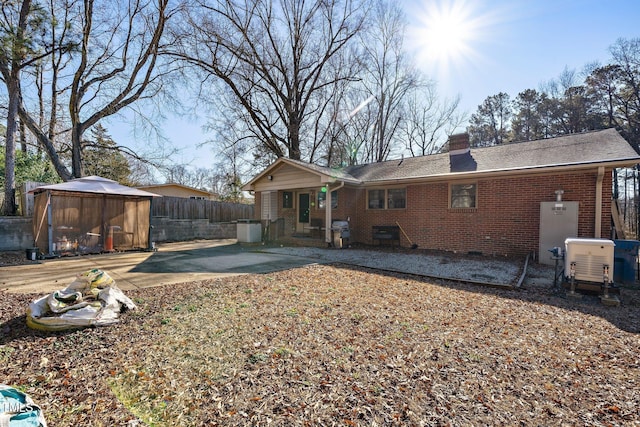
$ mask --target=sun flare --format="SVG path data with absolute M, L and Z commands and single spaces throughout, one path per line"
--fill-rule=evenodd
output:
M 430 3 L 414 17 L 414 21 L 409 33 L 417 52 L 419 62 L 428 63 L 446 69 L 452 66 L 466 61 L 472 56 L 476 55 L 473 46 L 480 36 L 482 24 L 482 19 L 474 15 L 474 11 L 469 4 L 461 0 L 443 0 Z
M 469 49 L 469 44 L 472 32 L 467 17 L 463 15 L 461 10 L 450 9 L 448 10 L 438 10 L 430 17 L 430 21 L 425 28 L 424 33 L 429 54 L 437 59 L 457 57 Z

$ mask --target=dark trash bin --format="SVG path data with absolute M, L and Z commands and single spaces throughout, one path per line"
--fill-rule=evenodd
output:
M 29 260 L 33 261 L 37 260 L 38 256 L 38 248 L 30 248 L 26 249 L 26 259 Z
M 628 284 L 634 284 L 636 280 L 638 259 L 638 255 L 640 247 L 640 241 L 636 240 L 614 240 L 615 245 L 614 252 L 614 260 L 615 264 L 614 269 L 614 282 Z

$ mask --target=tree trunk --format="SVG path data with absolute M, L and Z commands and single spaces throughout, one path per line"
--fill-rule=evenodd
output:
M 82 154 L 81 149 L 82 127 L 80 123 L 76 123 L 72 129 L 72 172 L 73 178 L 82 178 Z
M 300 125 L 299 121 L 294 114 L 290 114 L 289 137 L 289 158 L 295 160 L 301 160 L 300 137 Z
M 19 99 L 19 88 L 15 80 L 8 82 L 9 96 L 5 144 L 5 177 L 4 200 L 2 208 L 2 214 L 6 216 L 11 216 L 16 214 L 15 194 L 15 154 L 16 142 L 15 138 L 16 134 L 17 115 Z
M 22 39 L 27 25 L 27 18 L 30 10 L 31 0 L 23 0 L 20 9 L 20 13 L 17 27 L 15 37 L 11 42 L 11 59 L 7 62 L 3 61 L 2 68 L 2 75 L 5 81 L 7 87 L 9 100 L 8 104 L 6 133 L 5 144 L 5 179 L 4 202 L 2 208 L 2 215 L 16 215 L 15 190 L 15 155 L 18 112 L 21 101 L 20 80 L 20 55 L 24 48 Z M 9 62 L 11 67 L 9 70 Z

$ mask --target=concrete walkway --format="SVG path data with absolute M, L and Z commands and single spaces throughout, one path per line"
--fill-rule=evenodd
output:
M 38 261 L 28 265 L 0 267 L 0 289 L 8 292 L 19 293 L 48 293 L 64 288 L 74 280 L 75 276 L 93 268 L 102 269 L 115 279 L 119 289 L 128 290 L 195 281 L 227 276 L 255 273 L 265 273 L 317 263 L 315 259 L 283 254 L 257 252 L 258 247 L 237 244 L 235 240 L 203 240 L 199 241 L 160 244 L 157 252 L 133 252 L 67 257 Z

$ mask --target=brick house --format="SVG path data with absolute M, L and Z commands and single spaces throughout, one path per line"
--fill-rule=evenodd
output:
M 284 158 L 280 158 L 242 187 L 255 193 L 257 219 L 276 224 L 277 236 L 289 236 L 323 230 L 319 237 L 331 243 L 331 231 L 325 225 L 336 219 L 350 220 L 352 242 L 374 244 L 371 231 L 373 226 L 399 224 L 413 242 L 426 249 L 505 256 L 520 256 L 539 249 L 541 202 L 556 202 L 558 190 L 562 190 L 562 200 L 578 202 L 577 237 L 611 238 L 612 172 L 614 168 L 627 167 L 640 162 L 639 154 L 613 129 L 609 129 L 540 140 L 470 150 L 467 133 L 450 137 L 448 153 L 339 168 L 330 168 Z M 401 245 L 409 245 L 407 239 L 401 234 Z

